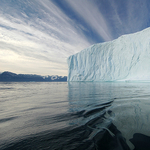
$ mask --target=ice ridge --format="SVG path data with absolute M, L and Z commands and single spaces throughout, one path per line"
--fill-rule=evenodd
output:
M 149 80 L 150 82 L 150 27 L 139 32 L 132 34 L 124 35 L 112 41 L 108 42 L 101 43 L 95 44 L 87 48 L 76 54 L 69 57 L 67 61 L 68 63 L 68 76 L 67 80 L 70 81 L 130 81 Z

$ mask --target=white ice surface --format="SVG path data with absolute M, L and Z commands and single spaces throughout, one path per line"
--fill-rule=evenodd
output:
M 144 81 L 142 80 L 150 81 L 150 28 L 141 31 L 133 34 L 124 35 L 115 40 L 108 42 L 96 44 L 89 47 L 76 54 L 69 57 L 67 61 L 68 61 L 68 81 L 140 81 L 138 80 Z

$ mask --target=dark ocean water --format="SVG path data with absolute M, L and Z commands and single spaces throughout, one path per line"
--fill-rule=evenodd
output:
M 108 82 L 104 83 L 96 82 L 69 82 L 71 83 L 64 82 L 47 83 L 35 82 L 25 82 L 15 83 L 0 83 L 0 150 L 134 150 L 150 150 L 150 83 L 123 83 Z

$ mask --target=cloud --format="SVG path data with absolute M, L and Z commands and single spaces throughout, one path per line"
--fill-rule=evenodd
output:
M 18 62 L 18 65 L 14 62 L 16 69 L 20 64 L 22 67 L 21 73 L 27 65 L 23 64 L 21 60 L 17 57 L 19 56 L 25 61 L 29 62 L 28 59 L 31 58 L 30 63 L 32 59 L 35 69 L 36 67 L 37 69 L 36 73 L 43 74 L 56 74 L 57 72 L 61 72 L 61 75 L 67 75 L 67 65 L 66 60 L 68 56 L 77 52 L 78 52 L 91 44 L 83 34 L 81 29 L 75 25 L 73 21 L 69 18 L 56 6 L 52 2 L 47 0 L 44 1 L 40 0 L 35 1 L 34 5 L 26 3 L 28 9 L 32 9 L 29 7 L 38 7 L 38 14 L 34 14 L 37 12 L 32 12 L 31 18 L 26 12 L 26 10 L 19 10 L 22 12 L 17 13 L 11 5 L 9 9 L 11 13 L 4 14 L 1 10 L 0 15 L 0 51 L 6 51 L 5 56 L 1 56 L 6 60 L 11 57 L 6 57 L 7 52 L 9 55 L 8 51 L 15 53 L 15 61 Z M 39 64 L 43 64 L 43 68 L 49 65 L 49 71 L 42 72 L 39 69 Z M 29 68 L 28 72 L 32 73 L 31 65 L 27 63 Z M 5 68 L 10 65 L 9 61 L 4 64 Z M 33 62 L 39 62 L 37 65 Z M 53 68 L 53 70 L 50 69 Z M 55 70 L 54 68 L 55 65 Z
M 121 35 L 126 34 L 133 33 L 144 29 L 148 27 L 148 23 L 150 18 L 149 13 L 150 7 L 149 3 L 150 4 L 148 0 L 145 0 L 144 2 L 141 0 L 128 0 L 124 1 L 116 0 L 109 0 L 109 4 L 110 4 L 112 8 L 110 11 L 111 11 L 110 16 L 108 16 L 108 20 L 111 20 L 111 22 L 109 22 L 110 25 L 111 23 L 113 28 L 112 28 L 115 32 L 113 33 L 113 37 L 115 38 Z
M 127 25 L 129 29 L 129 31 L 134 32 L 138 31 L 147 27 L 147 23 L 148 23 L 150 18 L 149 13 L 150 7 L 149 3 L 150 5 L 149 1 L 145 0 L 145 1 L 140 0 L 136 0 L 135 2 L 135 0 L 131 1 L 128 0 L 127 7 L 127 12 L 128 16 Z
M 146 28 L 149 23 L 150 18 L 149 13 L 150 8 L 149 0 L 141 1 L 143 0 L 125 0 L 127 1 L 113 0 L 98 1 L 96 0 L 67 0 L 61 1 L 66 8 L 62 8 L 57 2 L 59 1 L 45 0 L 31 0 L 33 1 L 25 0 L 22 1 L 18 0 L 12 1 L 0 0 L 0 54 L 1 52 L 0 66 L 2 63 L 1 71 L 7 70 L 12 71 L 14 70 L 17 73 L 35 73 L 45 75 L 50 74 L 67 75 L 67 57 L 78 52 L 96 42 L 109 41 L 114 39 L 123 34 L 132 33 Z
M 85 22 L 91 26 L 93 30 L 98 33 L 100 37 L 102 37 L 104 41 L 109 41 L 113 39 L 113 38 L 109 29 L 109 28 L 108 24 L 106 20 L 103 16 L 103 15 L 98 8 L 95 2 L 93 1 L 81 0 L 83 1 L 77 0 L 75 1 L 69 0 L 66 1 L 69 3 L 72 8 L 76 13 L 77 14 L 82 17 L 83 20 L 85 20 Z

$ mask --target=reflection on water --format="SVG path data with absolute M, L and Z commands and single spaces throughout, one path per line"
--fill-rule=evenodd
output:
M 149 83 L 123 83 L 107 82 L 103 83 L 99 82 L 80 82 L 58 83 L 38 83 L 0 83 L 0 149 L 5 150 L 35 149 L 68 150 L 93 150 L 97 149 L 106 150 L 121 149 L 126 150 L 131 149 L 140 150 L 139 142 L 145 150 L 150 148 L 149 142 L 150 138 L 150 131 L 149 127 L 150 121 L 149 107 L 150 103 L 150 87 Z

